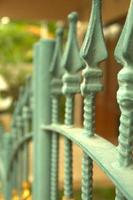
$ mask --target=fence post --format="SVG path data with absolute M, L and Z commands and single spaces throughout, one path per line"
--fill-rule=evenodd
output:
M 33 81 L 33 115 L 34 122 L 33 127 L 33 139 L 34 151 L 33 158 L 34 156 L 33 171 L 33 179 L 34 177 L 33 186 L 33 200 L 50 200 L 50 164 L 51 158 L 50 160 L 51 148 L 51 138 L 50 134 L 46 133 L 48 132 L 41 129 L 42 124 L 49 124 L 51 119 L 51 112 L 50 91 L 50 75 L 49 70 L 51 59 L 53 53 L 55 42 L 54 40 L 44 40 L 44 39 L 39 41 L 37 45 L 35 47 L 35 60 L 34 65 L 35 63 L 34 69 L 35 71 L 33 75 L 34 80 Z

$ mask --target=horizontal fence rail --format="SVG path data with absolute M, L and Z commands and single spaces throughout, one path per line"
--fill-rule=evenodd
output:
M 63 200 L 74 200 L 73 177 L 73 143 L 77 144 L 83 152 L 82 157 L 81 200 L 93 200 L 93 160 L 113 183 L 116 188 L 116 195 L 115 200 L 133 200 L 133 135 L 132 131 L 133 113 L 133 57 L 132 53 L 133 25 L 132 15 L 133 7 L 133 0 L 131 2 L 126 21 L 115 50 L 115 55 L 116 61 L 122 65 L 122 68 L 118 74 L 118 80 L 119 88 L 117 94 L 117 100 L 121 111 L 118 142 L 118 146 L 113 145 L 108 141 L 96 134 L 96 122 L 95 115 L 97 94 L 103 89 L 102 79 L 103 73 L 99 64 L 108 57 L 107 47 L 104 40 L 103 29 L 101 14 L 102 0 L 93 0 L 90 18 L 87 30 L 81 48 L 78 43 L 77 30 L 78 15 L 75 11 L 68 15 L 69 28 L 65 46 L 63 42 L 64 27 L 57 27 L 56 35 L 56 39 L 41 39 L 34 47 L 34 54 L 33 73 L 31 77 L 28 77 L 25 85 L 20 91 L 18 100 L 15 104 L 11 127 L 11 133 L 5 133 L 1 126 L 0 129 L 0 136 L 1 140 L 0 147 L 0 176 L 5 200 L 25 200 L 59 200 L 59 190 L 58 180 L 59 174 L 59 153 L 63 150 L 59 148 L 59 140 L 62 135 L 64 142 L 64 175 Z M 79 128 L 75 127 L 74 122 L 75 96 L 78 94 L 83 96 L 83 127 Z M 64 112 L 64 118 L 59 116 Z M 64 101 L 64 108 L 60 107 Z M 32 170 L 32 178 L 29 177 Z
M 126 171 L 125 168 L 119 166 L 118 162 L 117 161 L 118 150 L 117 150 L 116 146 L 96 134 L 92 137 L 88 139 L 87 138 L 86 136 L 83 136 L 83 129 L 81 128 L 70 128 L 64 125 L 53 125 L 55 124 L 48 126 L 43 126 L 42 129 L 44 130 L 48 130 L 50 135 L 53 131 L 65 137 L 66 137 L 74 143 L 78 145 L 87 155 L 91 157 L 91 159 L 95 161 L 98 165 L 111 180 L 119 189 L 121 191 L 123 191 L 127 199 L 133 199 L 132 187 L 133 173 L 132 174 L 133 167 L 129 167 Z

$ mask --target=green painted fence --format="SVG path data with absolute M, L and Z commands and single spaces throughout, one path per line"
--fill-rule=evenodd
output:
M 133 105 L 133 19 L 133 0 L 131 2 L 125 25 L 122 32 L 115 51 L 115 55 L 117 62 L 121 64 L 122 68 L 118 74 L 118 78 L 119 88 L 117 94 L 117 98 L 121 113 L 119 130 L 118 145 L 117 147 L 112 144 L 95 133 L 95 101 L 97 93 L 101 91 L 103 87 L 101 81 L 102 75 L 102 71 L 99 67 L 99 63 L 107 58 L 108 54 L 104 40 L 102 23 L 101 18 L 101 0 L 92 0 L 92 10 L 88 27 L 81 49 L 79 47 L 76 34 L 76 26 L 78 18 L 77 13 L 73 12 L 68 16 L 69 24 L 68 38 L 63 53 L 63 27 L 57 28 L 56 36 L 56 40 L 50 40 L 42 39 L 34 46 L 34 65 L 32 78 L 27 79 L 25 87 L 20 89 L 20 93 L 19 98 L 15 105 L 12 122 L 12 130 L 10 134 L 3 134 L 2 128 L 0 131 L 1 142 L 0 165 L 0 175 L 6 200 L 12 199 L 13 190 L 17 191 L 20 197 L 22 193 L 22 183 L 28 181 L 30 156 L 29 153 L 29 146 L 31 139 L 33 144 L 33 175 L 32 200 L 58 200 L 58 180 L 59 140 L 60 136 L 64 136 L 64 195 L 63 200 L 71 200 L 74 198 L 73 193 L 73 167 L 72 169 L 73 160 L 72 153 L 73 143 L 77 144 L 83 151 L 82 166 L 81 195 L 82 200 L 93 200 L 93 160 L 102 169 L 116 187 L 116 196 L 115 200 L 133 200 Z M 83 128 L 76 128 L 73 126 L 74 122 L 73 117 L 74 103 L 74 98 L 77 93 L 81 93 L 84 99 L 84 122 Z M 60 100 L 61 96 L 65 96 L 65 115 L 64 124 L 60 124 L 59 120 L 60 110 Z

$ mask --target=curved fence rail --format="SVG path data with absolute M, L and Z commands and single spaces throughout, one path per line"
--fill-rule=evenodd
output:
M 75 143 L 83 150 L 82 167 L 81 194 L 81 200 L 93 200 L 93 160 L 100 167 L 114 184 L 116 188 L 116 196 L 115 200 L 133 200 L 133 135 L 132 131 L 133 95 L 132 89 L 133 83 L 133 57 L 132 53 L 133 23 L 132 19 L 133 1 L 131 3 L 125 25 L 122 32 L 115 51 L 115 55 L 117 62 L 121 64 L 122 68 L 118 74 L 118 78 L 119 88 L 117 94 L 117 98 L 121 112 L 118 142 L 117 147 L 96 134 L 95 127 L 95 102 L 97 93 L 101 91 L 103 87 L 101 81 L 102 75 L 102 71 L 99 66 L 100 62 L 106 59 L 108 55 L 106 46 L 104 40 L 101 16 L 101 0 L 92 0 L 92 9 L 89 24 L 81 49 L 79 48 L 76 29 L 78 17 L 77 13 L 73 12 L 68 16 L 69 24 L 68 38 L 63 52 L 63 28 L 58 26 L 55 40 L 42 39 L 34 46 L 34 65 L 32 78 L 28 78 L 25 87 L 20 89 L 19 99 L 16 103 L 12 121 L 12 129 L 11 134 L 4 134 L 0 130 L 0 136 L 2 139 L 1 148 L 5 149 L 1 153 L 0 175 L 3 183 L 3 190 L 6 200 L 14 199 L 54 200 L 58 200 L 59 148 L 59 140 L 62 135 L 64 139 L 64 193 L 63 200 L 70 200 L 74 199 L 73 188 L 73 143 Z M 74 125 L 74 117 L 75 94 L 82 94 L 84 101 L 84 106 L 83 110 L 84 114 L 83 128 L 76 128 Z M 31 161 L 30 146 L 32 140 L 33 146 L 33 161 L 32 166 L 33 170 L 32 195 L 31 194 L 31 186 L 29 178 L 30 170 L 29 165 Z M 65 111 L 64 124 L 60 125 L 59 117 L 61 112 L 61 97 L 65 95 Z

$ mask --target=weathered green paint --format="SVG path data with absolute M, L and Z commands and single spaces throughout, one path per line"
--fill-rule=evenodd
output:
M 131 166 L 133 163 L 133 144 L 132 146 L 133 139 L 132 141 L 133 135 L 132 129 L 133 121 L 133 108 L 132 110 L 133 104 L 133 93 L 132 89 L 133 83 L 133 58 L 132 54 L 133 48 L 133 24 L 132 20 L 133 14 L 132 16 L 133 6 L 133 1 L 131 1 L 129 10 L 125 24 L 122 32 L 115 50 L 115 55 L 117 62 L 121 64 L 123 67 L 118 74 L 118 78 L 119 88 L 117 94 L 117 99 L 120 109 L 121 113 L 119 131 L 119 135 L 118 142 L 119 140 L 118 151 L 119 152 L 118 161 L 120 166 L 125 167 Z M 127 200 L 124 196 L 123 191 L 117 189 L 116 192 L 116 200 Z
M 4 194 L 5 184 L 6 173 L 5 172 L 5 165 L 3 164 L 4 156 L 5 156 L 4 153 L 5 153 L 4 148 L 5 150 L 4 143 L 4 135 L 5 131 L 3 126 L 2 125 L 1 123 L 0 125 L 0 183 L 1 185 L 0 192 Z
M 5 147 L 4 158 L 7 158 L 5 159 L 4 159 L 5 173 L 6 177 L 5 178 L 5 183 L 4 187 L 5 185 L 4 191 L 4 195 L 6 200 L 10 200 L 11 193 L 12 183 L 11 176 L 7 176 L 7 172 L 9 164 L 11 152 L 12 152 L 12 141 L 13 143 L 12 139 L 12 135 L 8 133 L 7 132 L 4 136 L 4 149 Z
M 45 131 L 43 132 L 41 128 L 42 123 L 47 124 L 49 124 L 51 120 L 51 110 L 50 89 L 50 83 L 51 77 L 49 71 L 50 64 L 51 60 L 51 57 L 53 53 L 55 42 L 56 41 L 50 40 L 41 40 L 38 44 L 39 50 L 39 55 L 38 53 L 39 59 L 38 64 L 36 67 L 36 73 L 37 82 L 35 79 L 36 85 L 36 90 L 33 91 L 34 100 L 37 105 L 38 106 L 33 108 L 33 112 L 35 112 L 38 118 L 37 121 L 36 128 L 37 129 L 33 130 L 34 135 L 33 139 L 34 145 L 34 163 L 33 167 L 34 173 L 33 200 L 41 200 L 45 199 L 50 200 L 50 163 L 51 145 L 51 137 Z
M 133 167 L 129 168 L 125 169 L 125 168 L 119 166 L 117 162 L 116 162 L 118 154 L 116 146 L 111 143 L 103 138 L 96 134 L 92 137 L 88 137 L 84 134 L 83 133 L 83 129 L 81 128 L 69 127 L 65 125 L 50 125 L 48 126 L 43 126 L 43 130 L 44 129 L 50 132 L 49 133 L 54 131 L 63 136 L 66 137 L 74 143 L 78 145 L 87 155 L 91 157 L 91 159 L 95 161 L 97 164 L 114 184 L 114 185 L 118 187 L 119 190 L 123 192 L 128 200 L 132 200 L 133 198 L 133 191 L 132 193 L 133 184 L 132 179 L 133 181 Z
M 133 164 L 133 160 L 132 151 L 133 150 L 132 145 L 132 139 L 133 135 L 132 131 L 133 119 L 132 121 L 133 112 L 133 108 L 132 110 L 133 104 L 133 93 L 132 89 L 133 83 L 133 65 L 132 67 L 133 61 L 132 55 L 133 47 L 133 24 L 132 19 L 133 1 L 131 1 L 131 3 L 129 11 L 126 22 L 124 27 L 123 32 L 120 38 L 117 46 L 115 52 L 116 59 L 123 67 L 118 74 L 118 77 L 119 89 L 117 93 L 117 99 L 120 107 L 121 113 L 119 132 L 120 132 L 119 139 L 119 144 L 118 148 L 119 154 L 119 162 L 121 166 L 125 167 L 130 165 Z
M 17 109 L 18 107 L 16 102 L 15 105 L 16 106 L 13 114 L 13 117 L 11 125 L 11 133 L 13 136 L 12 135 L 13 139 L 13 149 L 14 149 L 17 142 L 17 130 L 16 121 L 17 113 Z M 14 182 L 12 187 L 15 189 L 17 189 L 18 185 L 18 181 L 17 179 L 18 175 L 17 171 L 18 167 L 17 168 L 18 159 L 18 155 L 14 158 L 13 163 L 13 167 L 12 165 L 13 169 L 13 173 L 12 171 L 13 175 L 13 178 Z M 9 169 L 10 171 L 10 166 Z
M 10 196 L 11 194 L 13 189 L 17 190 L 20 194 L 21 193 L 22 183 L 25 180 L 24 175 L 25 173 L 29 174 L 24 170 L 24 165 L 26 161 L 24 158 L 26 148 L 23 148 L 28 145 L 27 141 L 29 141 L 29 135 L 28 135 L 27 139 L 25 135 L 26 129 L 25 131 L 26 126 L 24 122 L 25 121 L 24 119 L 25 117 L 23 111 L 25 108 L 24 104 L 25 105 L 27 105 L 28 94 L 27 85 L 25 89 L 23 87 L 20 91 L 19 100 L 15 105 L 15 110 L 13 115 L 12 126 L 11 125 L 12 129 L 11 134 L 13 143 L 12 144 L 12 149 L 8 163 L 6 174 L 7 174 L 7 185 L 9 181 L 11 187 L 10 190 Z M 26 125 L 28 122 L 28 120 L 26 120 Z M 28 118 L 30 117 L 28 116 L 27 116 Z
M 17 175 L 18 189 L 19 195 L 21 192 L 22 180 L 23 180 L 22 176 L 23 166 L 23 158 L 22 160 L 23 156 L 23 152 L 24 150 L 22 145 L 18 153 L 17 157 L 18 161 L 17 166 L 17 170 L 18 174 Z M 22 116 L 18 115 L 16 120 L 17 132 L 17 137 L 19 143 L 19 141 L 23 137 L 22 133 L 23 134 L 22 130 L 23 128 Z
M 58 27 L 56 33 L 56 39 L 55 48 L 51 64 L 50 70 L 52 78 L 51 84 L 51 88 L 52 106 L 52 113 L 51 122 L 57 124 L 59 123 L 59 98 L 61 95 L 61 90 L 62 82 L 61 77 L 63 73 L 64 70 L 61 65 L 62 49 L 63 31 L 63 27 Z M 50 194 L 50 199 L 53 200 L 58 200 L 58 171 L 59 165 L 58 167 L 59 157 L 59 137 L 57 133 L 53 132 L 52 134 L 51 143 L 51 171 L 50 184 L 51 182 L 50 189 L 51 189 Z
M 10 200 L 13 189 L 16 189 L 20 195 L 22 182 L 28 180 L 29 172 L 28 166 L 29 160 L 29 152 L 28 154 L 29 143 L 32 139 L 34 145 L 33 182 L 33 200 L 58 200 L 58 169 L 59 147 L 59 136 L 62 135 L 65 141 L 64 170 L 64 199 L 73 199 L 72 160 L 72 144 L 75 143 L 83 150 L 82 175 L 82 200 L 92 200 L 93 178 L 92 180 L 93 159 L 116 186 L 116 200 L 133 200 L 133 149 L 132 145 L 133 141 L 132 128 L 132 110 L 133 102 L 132 83 L 133 85 L 132 52 L 133 24 L 132 20 L 133 0 L 131 2 L 126 22 L 115 51 L 115 55 L 117 62 L 123 66 L 118 75 L 119 89 L 117 95 L 117 99 L 121 109 L 119 144 L 117 148 L 106 140 L 98 136 L 95 132 L 95 102 L 96 94 L 103 88 L 100 80 L 102 76 L 102 72 L 99 68 L 99 62 L 107 58 L 107 51 L 104 41 L 101 14 L 101 0 L 92 0 L 92 10 L 86 35 L 79 56 L 79 49 L 76 32 L 77 13 L 73 12 L 68 16 L 69 20 L 69 28 L 67 41 L 63 54 L 62 45 L 63 29 L 58 27 L 56 35 L 56 41 L 52 40 L 41 40 L 35 45 L 34 58 L 34 65 L 32 78 L 28 77 L 26 81 L 26 85 L 20 89 L 20 94 L 15 106 L 11 128 L 11 134 L 3 134 L 0 130 L 0 176 L 3 183 L 4 192 L 6 200 Z M 74 98 L 76 93 L 81 93 L 84 98 L 84 128 L 75 128 L 73 120 Z M 66 97 L 65 108 L 65 116 L 64 125 L 59 125 L 60 99 L 61 94 Z M 80 70 L 83 70 L 81 76 Z
M 78 17 L 77 13 L 74 12 L 69 15 L 68 14 L 69 24 L 69 28 L 68 37 L 62 60 L 62 65 L 63 67 L 66 71 L 64 75 L 63 76 L 63 86 L 62 90 L 66 97 L 65 110 L 65 124 L 70 127 L 73 126 L 73 118 L 74 100 L 74 96 L 80 89 L 80 75 L 77 73 L 80 69 L 82 65 L 81 64 L 81 60 L 79 54 L 79 49 L 77 39 L 76 27 L 77 23 Z M 72 156 L 72 143 L 68 138 L 64 138 L 64 198 L 69 199 L 73 198 L 73 180 L 72 163 L 73 165 Z
M 23 168 L 23 182 L 26 181 L 28 181 L 29 165 L 29 158 L 28 160 L 29 154 L 29 148 L 28 143 L 25 143 L 23 147 L 24 151 L 23 152 L 23 166 L 22 164 Z M 30 126 L 29 121 L 30 123 L 29 119 L 30 115 L 29 117 L 29 110 L 28 106 L 24 106 L 22 110 L 23 124 L 23 130 L 24 134 L 22 135 L 26 136 L 30 131 Z
M 81 92 L 84 97 L 84 134 L 90 137 L 94 136 L 95 130 L 95 101 L 96 95 L 98 91 L 101 91 L 102 87 L 100 80 L 102 76 L 102 72 L 98 67 L 99 62 L 103 61 L 107 56 L 107 51 L 105 45 L 103 34 L 101 19 L 101 0 L 93 0 L 92 3 L 92 9 L 91 13 L 90 20 L 87 31 L 80 53 L 82 58 L 85 63 L 85 64 L 82 66 L 86 68 L 83 71 L 83 82 L 81 85 Z M 93 182 L 93 165 L 92 160 L 89 156 L 84 153 L 82 163 L 82 200 L 92 200 L 93 196 L 92 194 Z

